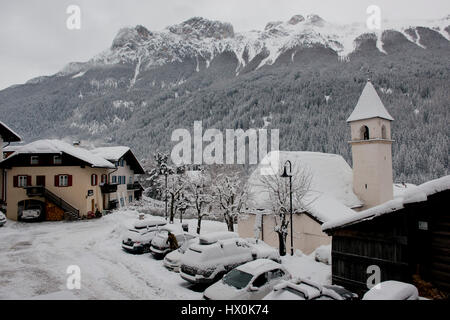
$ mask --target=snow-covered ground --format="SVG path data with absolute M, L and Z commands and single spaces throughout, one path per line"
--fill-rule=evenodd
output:
M 8 220 L 5 226 L 0 228 L 0 299 L 26 299 L 39 296 L 64 299 L 68 297 L 80 299 L 202 299 L 202 289 L 191 285 L 182 279 L 179 274 L 166 270 L 161 260 L 154 259 L 150 254 L 134 255 L 121 251 L 121 241 L 123 232 L 137 218 L 138 212 L 122 210 L 98 219 L 75 222 L 59 222 L 21 223 Z M 314 261 L 314 255 L 306 256 L 283 257 L 283 263 L 294 276 L 307 277 L 324 284 L 329 282 L 331 270 L 330 266 Z M 69 276 L 66 272 L 69 265 L 78 265 L 81 271 L 81 289 L 68 292 L 66 283 Z M 217 231 L 226 231 L 226 225 L 222 222 L 203 220 L 202 225 L 202 234 Z M 195 231 L 197 220 L 184 220 L 189 226 L 189 231 Z

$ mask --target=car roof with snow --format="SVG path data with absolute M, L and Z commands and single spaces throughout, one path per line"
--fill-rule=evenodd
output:
M 142 219 L 144 220 L 139 220 L 134 223 L 134 227 L 137 228 L 144 228 L 148 226 L 163 226 L 167 224 L 167 223 L 165 220 L 161 219 Z
M 250 274 L 259 274 L 270 271 L 276 269 L 284 269 L 284 267 L 280 264 L 268 259 L 258 259 L 244 264 L 236 268 L 239 270 Z
M 314 299 L 319 297 L 322 295 L 326 295 L 331 297 L 337 300 L 342 300 L 343 298 L 338 294 L 334 291 L 325 287 L 324 287 L 319 284 L 307 279 L 301 279 L 298 278 L 287 281 L 283 281 L 274 287 L 274 292 L 279 292 L 289 288 L 299 293 L 299 297 L 302 299 Z
M 221 240 L 233 238 L 238 238 L 239 236 L 236 232 L 224 231 L 219 231 L 217 232 L 213 232 L 203 235 L 202 234 L 199 238 L 199 243 L 203 245 L 213 244 L 219 240 Z

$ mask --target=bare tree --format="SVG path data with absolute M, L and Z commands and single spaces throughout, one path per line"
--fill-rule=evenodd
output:
M 213 194 L 214 203 L 223 214 L 227 227 L 229 231 L 234 231 L 234 224 L 239 215 L 245 208 L 246 201 L 248 196 L 247 187 L 245 181 L 244 181 L 242 172 L 230 169 L 228 171 L 220 173 L 214 177 Z
M 278 171 L 268 175 L 261 175 L 260 179 L 263 187 L 268 194 L 270 200 L 271 208 L 275 222 L 275 227 L 274 231 L 278 234 L 279 242 L 279 251 L 281 256 L 286 255 L 286 240 L 288 233 L 289 220 L 288 220 L 287 216 L 290 212 L 290 189 L 292 192 L 292 204 L 294 213 L 304 211 L 307 209 L 307 204 L 304 200 L 305 196 L 310 189 L 311 183 L 311 174 L 308 169 L 296 167 L 288 174 L 292 174 L 292 186 L 290 186 L 289 178 L 282 178 Z
M 178 208 L 181 193 L 182 193 L 185 187 L 185 182 L 180 174 L 173 174 L 168 177 L 168 181 L 166 190 L 168 199 L 170 205 L 169 218 L 169 222 L 172 223 L 174 222 L 174 217 Z
M 190 175 L 186 176 L 186 195 L 190 203 L 191 207 L 195 210 L 197 218 L 197 233 L 200 234 L 201 228 L 201 223 L 203 218 L 211 213 L 211 206 L 212 200 L 211 189 L 210 185 L 211 179 L 205 169 L 200 171 L 193 171 L 199 174 L 195 176 Z

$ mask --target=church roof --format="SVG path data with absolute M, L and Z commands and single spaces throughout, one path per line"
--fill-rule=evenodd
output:
M 392 116 L 388 113 L 376 91 L 372 84 L 369 80 L 364 88 L 362 93 L 355 108 L 350 116 L 346 121 L 349 122 L 366 119 L 379 117 L 390 121 L 394 120 Z

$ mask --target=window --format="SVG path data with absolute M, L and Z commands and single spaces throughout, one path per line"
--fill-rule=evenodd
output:
M 382 125 L 381 131 L 382 139 L 387 139 L 386 129 L 385 125 Z
M 267 273 L 264 273 L 259 276 L 253 281 L 253 286 L 258 287 L 258 288 L 264 286 L 267 282 Z
M 39 157 L 37 156 L 31 156 L 31 165 L 35 165 L 39 164 Z
M 18 181 L 17 186 L 20 187 L 24 187 L 28 186 L 28 176 L 18 176 Z
M 107 175 L 106 174 L 102 174 L 101 177 L 101 182 L 102 184 L 106 184 L 107 182 Z
M 112 176 L 112 182 L 113 184 L 117 183 L 117 176 Z
M 58 155 L 56 156 L 54 156 L 53 159 L 53 164 L 58 165 L 62 164 L 62 157 Z
M 131 194 L 129 197 L 129 202 L 130 204 L 133 200 L 133 196 Z
M 62 174 L 64 175 L 55 175 L 55 186 L 60 187 L 68 187 L 72 186 L 72 179 L 73 181 L 72 175 Z
M 133 177 L 130 176 L 129 179 L 129 184 L 133 184 Z
M 120 198 L 120 203 L 122 207 L 125 206 L 124 198 Z
M 60 175 L 59 178 L 59 186 L 62 187 L 68 186 L 68 175 Z
M 122 182 L 122 176 L 118 176 L 118 184 L 121 184 Z
M 275 269 L 277 270 L 274 270 L 270 272 L 269 273 L 269 280 L 278 279 L 284 276 L 284 272 L 280 269 Z
M 92 174 L 91 177 L 91 184 L 92 186 L 96 186 L 97 184 L 98 176 L 96 174 Z
M 125 184 L 126 184 L 126 176 L 122 176 L 122 183 Z
M 363 140 L 369 140 L 369 128 L 366 126 L 362 126 L 360 130 L 360 139 Z

